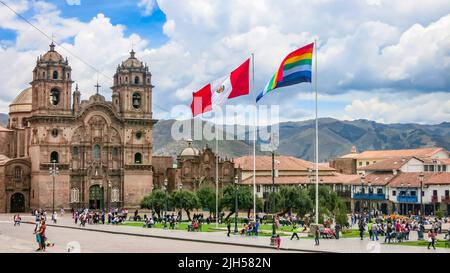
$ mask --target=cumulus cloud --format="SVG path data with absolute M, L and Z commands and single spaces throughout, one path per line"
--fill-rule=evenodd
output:
M 125 26 L 113 24 L 109 18 L 100 13 L 88 22 L 82 22 L 75 18 L 64 18 L 56 7 L 42 1 L 21 1 L 9 2 L 20 12 L 33 10 L 32 21 L 49 33 L 55 33 L 57 40 L 66 48 L 93 64 L 105 74 L 112 76 L 118 63 L 127 57 L 132 40 L 139 58 L 149 64 L 153 75 L 154 93 L 154 112 L 159 117 L 166 117 L 171 106 L 179 104 L 189 105 L 192 92 L 233 69 L 254 52 L 255 58 L 255 90 L 261 90 L 276 68 L 282 58 L 290 51 L 318 38 L 319 86 L 321 97 L 333 111 L 322 111 L 335 117 L 356 118 L 368 118 L 387 121 L 412 121 L 427 122 L 440 121 L 448 117 L 445 110 L 438 106 L 439 101 L 448 103 L 446 95 L 450 88 L 450 32 L 450 5 L 447 0 L 429 0 L 425 6 L 422 1 L 357 0 L 353 1 L 325 0 L 310 1 L 290 0 L 266 0 L 254 1 L 220 0 L 215 1 L 197 0 L 176 1 L 162 0 L 141 0 L 138 4 L 144 15 L 151 14 L 158 6 L 165 14 L 167 19 L 162 30 L 168 38 L 168 43 L 156 48 L 147 40 L 136 34 L 124 35 Z M 48 40 L 0 6 L 0 27 L 18 33 L 13 45 L 3 40 L 0 57 L 14 63 L 15 69 L 0 67 L 0 98 L 5 102 L 11 99 L 12 91 L 25 87 L 29 81 L 36 56 L 46 51 Z M 306 83 L 284 90 L 263 101 L 268 104 L 277 103 L 290 111 L 281 111 L 288 119 L 304 119 L 311 112 L 307 109 L 299 109 L 299 101 L 306 100 L 304 94 L 311 92 L 311 86 Z M 73 69 L 73 78 L 80 83 L 84 97 L 92 94 L 96 76 L 84 64 L 61 49 L 62 54 L 68 56 Z M 416 102 L 433 107 L 436 113 L 424 119 L 417 115 L 401 115 L 403 108 L 410 107 Z M 399 97 L 416 95 L 423 100 L 387 100 L 387 94 L 395 94 Z M 113 81 L 107 77 L 100 77 L 104 92 L 109 92 L 108 87 Z M 244 105 L 253 102 L 253 98 L 243 97 L 235 100 L 233 104 Z M 342 106 L 338 110 L 334 107 L 336 99 Z
M 138 4 L 139 9 L 140 8 L 143 8 L 142 14 L 146 16 L 148 16 L 152 14 L 155 9 L 157 5 L 156 0 L 140 0 Z

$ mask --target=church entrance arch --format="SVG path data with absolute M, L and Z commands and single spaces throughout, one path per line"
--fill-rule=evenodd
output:
M 98 210 L 104 209 L 103 208 L 103 199 L 104 197 L 103 188 L 102 188 L 98 185 L 93 185 L 95 186 L 91 186 L 89 190 L 89 209 Z
M 23 194 L 21 193 L 15 193 L 11 196 L 10 205 L 10 212 L 13 213 L 25 212 L 25 198 Z

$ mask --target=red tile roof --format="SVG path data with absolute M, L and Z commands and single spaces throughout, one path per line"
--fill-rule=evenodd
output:
M 410 157 L 414 156 L 419 157 L 430 157 L 438 152 L 443 151 L 445 151 L 445 149 L 436 147 L 433 147 L 429 148 L 408 149 L 398 150 L 379 150 L 365 151 L 359 154 L 355 157 L 356 159 L 375 158 L 380 158 L 401 157 Z
M 384 186 L 388 184 L 394 177 L 394 174 L 392 173 L 380 173 L 374 172 L 376 173 L 373 173 L 366 175 L 364 181 L 364 185 L 368 184 L 369 182 L 374 186 Z M 361 177 L 359 180 L 355 181 L 355 183 L 353 184 L 360 185 L 361 183 Z
M 275 161 L 280 163 L 276 164 L 276 170 L 287 171 L 285 170 L 296 171 L 306 171 L 309 169 L 315 169 L 315 163 L 304 160 L 290 156 L 275 156 Z M 256 156 L 256 170 L 272 170 L 272 160 L 271 156 Z M 253 170 L 253 156 L 245 156 L 234 159 L 235 167 L 239 167 L 245 170 Z M 321 163 L 319 165 L 319 170 L 324 171 L 332 171 L 336 169 L 334 169 Z
M 398 170 L 404 165 L 412 158 L 416 157 L 393 157 L 395 158 L 390 158 L 383 160 L 377 162 L 367 166 L 359 167 L 358 166 L 358 170 L 378 170 L 382 171 L 393 170 Z M 417 158 L 416 158 L 416 159 L 421 160 Z
M 327 184 L 352 184 L 355 180 L 359 179 L 359 175 L 348 175 L 337 173 L 333 173 L 333 175 L 319 176 L 320 183 Z M 288 185 L 307 184 L 314 183 L 306 176 L 280 176 L 275 178 L 275 184 L 280 185 Z M 261 185 L 268 185 L 272 184 L 272 176 L 257 176 L 255 183 Z M 245 185 L 253 185 L 253 176 L 244 179 L 241 183 Z
M 409 187 L 420 187 L 420 173 L 416 172 L 412 173 L 399 173 L 389 184 L 390 187 L 402 187 L 400 186 L 407 187 L 409 183 Z M 424 178 L 423 185 L 436 185 L 440 184 L 442 185 L 446 185 L 450 184 L 450 172 L 442 172 L 438 173 L 424 172 Z

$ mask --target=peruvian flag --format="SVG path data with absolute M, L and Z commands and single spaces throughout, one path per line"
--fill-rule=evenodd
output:
M 193 99 L 191 104 L 191 108 L 193 116 L 207 112 L 212 110 L 215 106 L 219 106 L 225 104 L 229 98 L 230 99 L 249 94 L 249 71 L 250 59 L 248 59 L 236 69 L 229 74 L 212 82 L 193 94 Z

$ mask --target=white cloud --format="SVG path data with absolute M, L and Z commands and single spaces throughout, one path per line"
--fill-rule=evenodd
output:
M 139 8 L 143 8 L 142 14 L 146 16 L 148 16 L 152 14 L 155 9 L 157 5 L 156 1 L 154 0 L 140 0 L 138 4 L 138 5 Z
M 64 18 L 59 10 L 50 4 L 23 1 L 10 3 L 21 12 L 34 10 L 31 20 L 48 33 L 55 33 L 57 41 L 63 42 L 63 46 L 96 66 L 105 74 L 112 75 L 118 63 L 127 57 L 133 40 L 138 58 L 148 63 L 153 76 L 155 113 L 161 116 L 175 104 L 189 105 L 191 92 L 198 90 L 205 84 L 230 71 L 253 53 L 255 54 L 256 90 L 260 90 L 274 72 L 281 59 L 290 51 L 317 38 L 319 42 L 319 81 L 320 95 L 333 110 L 321 111 L 336 117 L 361 118 L 389 121 L 441 121 L 449 118 L 447 113 L 438 105 L 439 101 L 449 103 L 445 95 L 450 89 L 449 75 L 450 70 L 450 5 L 447 0 L 431 0 L 425 5 L 420 1 L 357 0 L 353 1 L 325 0 L 308 1 L 292 0 L 269 0 L 249 1 L 227 0 L 208 1 L 202 0 L 170 1 L 166 0 L 150 1 L 141 0 L 138 4 L 144 15 L 152 13 L 158 5 L 168 18 L 162 29 L 170 41 L 157 48 L 153 48 L 150 42 L 136 34 L 129 36 L 124 35 L 125 26 L 112 24 L 110 19 L 100 14 L 88 22 L 82 22 L 74 18 Z M 36 56 L 45 52 L 49 41 L 0 5 L 0 28 L 15 30 L 18 36 L 13 47 L 6 41 L 1 41 L 0 58 L 14 63 L 15 69 L 0 67 L 0 104 L 0 112 L 5 111 L 4 105 L 12 99 L 14 92 L 27 86 Z M 293 101 L 294 92 L 311 92 L 310 84 L 302 84 L 286 90 L 286 95 L 274 95 L 276 103 L 289 110 L 289 118 L 305 119 L 310 111 L 298 108 L 298 102 L 306 99 L 303 95 Z M 81 62 L 63 50 L 59 49 L 64 56 L 68 56 L 73 69 L 73 77 L 80 85 L 84 98 L 93 93 L 96 75 Z M 402 113 L 403 106 L 410 108 L 414 102 L 434 107 L 435 113 L 424 118 L 417 115 L 392 115 L 397 112 Z M 423 100 L 388 99 L 384 89 L 398 97 L 417 95 Z M 106 93 L 113 80 L 102 77 L 103 89 Z M 244 105 L 254 98 L 237 98 L 234 103 Z M 336 110 L 333 101 L 343 106 Z

